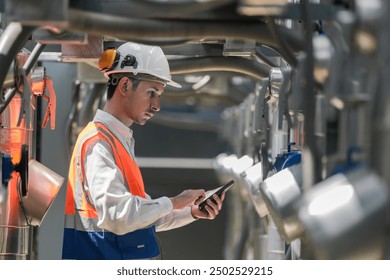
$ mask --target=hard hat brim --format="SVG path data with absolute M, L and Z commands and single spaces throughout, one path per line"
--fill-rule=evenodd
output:
M 169 85 L 176 88 L 182 88 L 182 86 L 178 83 L 171 80 L 172 81 L 167 81 L 167 85 Z
M 127 73 L 134 76 L 134 78 L 137 78 L 137 75 L 140 74 L 145 74 L 142 72 L 141 71 L 136 74 L 133 72 L 123 70 L 115 71 L 108 71 L 104 72 L 104 76 L 109 79 L 110 75 L 119 74 L 125 74 Z M 150 75 L 155 77 L 162 82 L 163 82 L 167 85 L 177 88 L 182 88 L 182 86 L 178 83 L 170 79 L 171 80 L 167 80 L 167 77 L 162 77 L 155 75 Z M 154 80 L 152 79 L 143 79 L 146 80 Z

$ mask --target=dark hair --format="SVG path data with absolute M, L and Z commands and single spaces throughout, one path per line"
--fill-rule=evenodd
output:
M 108 82 L 107 87 L 107 100 L 110 100 L 114 94 L 116 88 L 119 83 L 120 80 L 125 77 L 130 78 L 128 79 L 132 80 L 132 88 L 133 90 L 137 89 L 138 86 L 140 82 L 140 80 L 134 78 L 127 75 L 121 74 L 123 75 L 111 75 Z

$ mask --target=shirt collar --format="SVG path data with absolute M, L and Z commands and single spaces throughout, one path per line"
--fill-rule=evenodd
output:
M 102 110 L 98 109 L 96 113 L 93 121 L 102 123 L 109 128 L 111 132 L 119 138 L 123 138 L 126 142 L 131 140 L 133 136 L 133 131 L 128 127 L 116 118 L 110 114 Z

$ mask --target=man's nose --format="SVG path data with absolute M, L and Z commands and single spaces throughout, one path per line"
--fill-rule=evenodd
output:
M 160 111 L 160 98 L 155 98 L 152 103 L 152 109 L 155 113 L 156 112 Z

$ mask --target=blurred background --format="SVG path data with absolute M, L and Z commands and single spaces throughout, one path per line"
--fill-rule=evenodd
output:
M 237 182 L 227 195 L 222 212 L 214 221 L 198 221 L 186 227 L 158 234 L 164 259 L 265 259 L 269 260 L 330 259 L 389 259 L 390 153 L 389 79 L 390 37 L 388 32 L 390 7 L 389 1 L 341 0 L 277 0 L 90 0 L 0 0 L 1 31 L 0 42 L 0 82 L 2 89 L 0 116 L 1 185 L 0 190 L 0 259 L 37 259 L 48 260 L 61 258 L 64 201 L 70 155 L 78 134 L 104 104 L 107 81 L 96 67 L 102 51 L 129 41 L 160 46 L 168 58 L 173 79 L 184 86 L 180 89 L 167 88 L 163 95 L 161 111 L 143 127 L 133 126 L 136 144 L 136 155 L 149 194 L 154 197 L 175 195 L 188 188 L 213 189 L 233 179 Z

